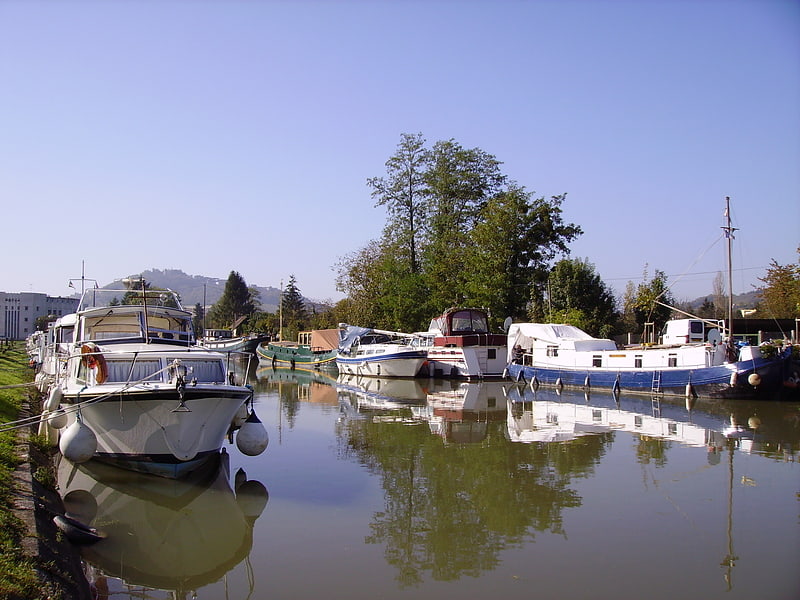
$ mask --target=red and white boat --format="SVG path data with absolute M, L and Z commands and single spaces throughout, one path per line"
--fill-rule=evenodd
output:
M 428 372 L 431 377 L 440 378 L 457 378 L 476 379 L 501 377 L 506 366 L 507 338 L 505 334 L 489 332 L 487 311 L 475 308 L 451 308 L 431 321 L 428 331 L 425 335 L 432 339 L 432 344 L 428 349 Z

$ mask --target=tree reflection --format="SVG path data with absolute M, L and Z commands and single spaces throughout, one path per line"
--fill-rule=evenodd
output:
M 513 444 L 505 439 L 503 422 L 490 422 L 487 437 L 479 444 L 451 444 L 432 434 L 424 423 L 391 423 L 381 419 L 348 420 L 340 430 L 341 452 L 380 475 L 385 497 L 385 510 L 374 514 L 367 543 L 385 545 L 385 559 L 398 570 L 397 581 L 403 588 L 421 584 L 427 571 L 437 581 L 455 580 L 465 575 L 476 576 L 497 566 L 501 550 L 534 540 L 537 531 L 564 535 L 562 512 L 564 508 L 581 506 L 581 498 L 569 485 L 572 478 L 591 475 L 613 438 L 613 433 L 581 437 L 566 443 Z

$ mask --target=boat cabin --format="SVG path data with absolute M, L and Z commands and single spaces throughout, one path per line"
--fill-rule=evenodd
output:
M 459 347 L 481 345 L 491 345 L 504 346 L 506 342 L 506 336 L 502 334 L 492 334 L 489 329 L 487 312 L 483 309 L 465 308 L 452 308 L 432 320 L 429 326 L 429 333 L 434 333 L 434 346 Z
M 667 322 L 664 327 L 662 334 L 662 344 L 666 345 L 701 344 L 706 342 L 719 343 L 720 339 L 720 331 L 722 327 L 721 323 L 715 324 L 711 322 L 699 319 L 674 319 Z

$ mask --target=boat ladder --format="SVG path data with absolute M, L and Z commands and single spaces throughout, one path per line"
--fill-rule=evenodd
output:
M 661 384 L 661 371 L 657 370 L 653 374 L 653 378 L 651 388 L 651 393 L 658 394 L 662 393 Z

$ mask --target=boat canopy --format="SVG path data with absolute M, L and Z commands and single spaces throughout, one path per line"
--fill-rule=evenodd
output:
M 562 349 L 569 349 L 577 351 L 591 351 L 616 350 L 616 343 L 609 339 L 601 339 L 593 337 L 576 326 L 564 324 L 518 323 L 510 325 L 508 333 L 508 347 L 509 357 L 513 355 L 514 348 L 519 345 L 524 350 L 531 350 L 535 347 L 556 346 Z
M 414 339 L 418 337 L 414 334 L 370 328 L 361 327 L 349 325 L 345 323 L 340 323 L 339 327 L 339 352 L 348 353 L 352 346 L 362 344 L 373 344 L 406 343 L 411 344 Z
M 348 352 L 354 344 L 357 344 L 362 336 L 372 331 L 373 329 L 343 324 L 340 327 L 340 333 L 339 348 L 340 352 Z
M 437 335 L 448 336 L 463 334 L 478 333 L 489 333 L 488 320 L 486 311 L 482 309 L 466 308 L 454 308 L 447 311 L 441 315 L 431 320 L 428 331 Z

